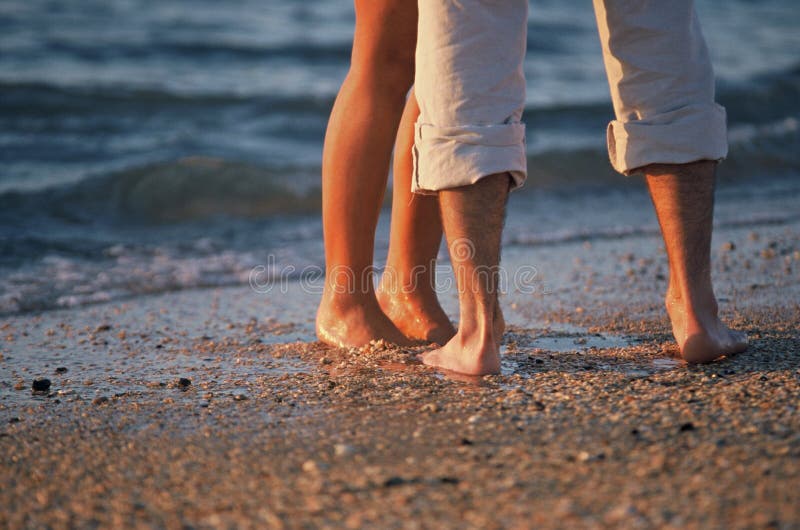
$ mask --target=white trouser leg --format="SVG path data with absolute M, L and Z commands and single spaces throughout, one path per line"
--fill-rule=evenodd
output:
M 616 119 L 609 124 L 607 135 L 610 160 L 614 168 L 623 174 L 629 174 L 645 165 L 657 163 L 677 164 L 703 160 L 721 160 L 727 155 L 726 119 L 725 109 L 714 102 L 714 77 L 708 53 L 692 0 L 593 0 Z
M 507 172 L 511 174 L 517 187 L 526 179 L 525 126 L 520 122 L 525 102 L 525 83 L 523 64 L 526 48 L 528 0 L 418 0 L 419 18 L 416 64 L 415 92 L 420 108 L 420 116 L 417 122 L 414 151 L 415 166 L 412 191 L 423 193 L 472 184 L 485 176 Z

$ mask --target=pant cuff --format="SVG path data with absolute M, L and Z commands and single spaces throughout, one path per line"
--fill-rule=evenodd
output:
M 415 128 L 415 140 L 413 152 L 414 172 L 412 183 L 412 193 L 433 194 L 441 190 L 470 185 L 487 176 L 502 173 L 509 173 L 513 180 L 512 190 L 522 186 L 527 176 L 527 162 L 525 146 L 525 125 L 520 122 L 494 125 L 473 125 L 450 127 L 440 127 L 424 123 L 416 123 Z
M 610 161 L 615 170 L 626 175 L 637 173 L 639 168 L 651 164 L 679 164 L 705 160 L 723 160 L 727 155 L 726 111 L 722 106 L 713 104 L 690 105 L 646 119 L 626 122 L 615 120 L 610 123 L 607 130 L 607 140 Z

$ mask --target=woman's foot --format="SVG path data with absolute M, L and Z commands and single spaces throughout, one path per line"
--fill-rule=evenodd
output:
M 382 311 L 373 293 L 356 296 L 350 295 L 324 295 L 318 310 L 316 320 L 316 333 L 319 340 L 334 347 L 362 347 L 374 340 L 383 340 L 401 346 L 409 346 L 413 344 L 393 323 Z
M 455 334 L 456 330 L 437 300 L 436 296 L 432 293 L 426 296 L 418 293 L 407 293 L 394 295 L 379 287 L 377 291 L 377 300 L 383 312 L 400 331 L 409 339 L 433 342 L 442 345 L 448 342 Z
M 441 307 L 435 294 L 424 296 L 417 293 L 393 296 L 379 286 L 377 293 L 377 300 L 383 312 L 408 339 L 422 341 L 444 345 L 456 334 L 456 330 L 444 311 Z M 493 335 L 499 348 L 505 329 L 505 320 L 498 302 L 495 306 L 495 311 L 493 323 Z

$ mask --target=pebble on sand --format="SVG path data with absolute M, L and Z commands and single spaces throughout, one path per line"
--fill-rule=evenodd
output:
M 304 472 L 310 473 L 314 473 L 319 471 L 320 469 L 316 462 L 313 460 L 307 460 L 302 464 L 302 468 Z
M 93 399 L 92 402 L 93 405 L 101 405 L 106 404 L 109 402 L 109 398 L 105 396 L 98 396 Z
M 183 389 L 185 389 L 191 386 L 191 380 L 187 378 L 181 377 L 178 381 L 178 386 Z
M 334 455 L 341 457 L 352 456 L 355 452 L 355 448 L 347 444 L 338 443 L 340 444 L 335 444 L 334 449 Z
M 68 368 L 66 367 L 60 366 L 55 369 L 55 373 L 58 374 L 63 374 L 68 372 Z
M 49 389 L 51 385 L 51 381 L 46 378 L 38 378 L 33 380 L 32 387 L 33 391 L 38 392 L 45 392 Z

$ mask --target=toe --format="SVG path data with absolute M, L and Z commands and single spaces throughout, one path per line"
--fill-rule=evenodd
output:
M 433 350 L 422 353 L 420 357 L 423 364 L 434 367 L 439 366 L 439 350 Z

